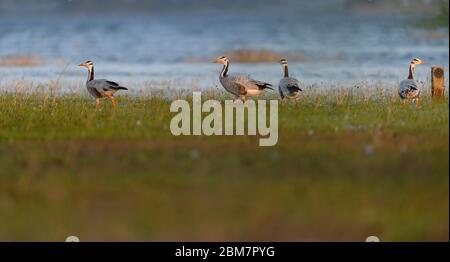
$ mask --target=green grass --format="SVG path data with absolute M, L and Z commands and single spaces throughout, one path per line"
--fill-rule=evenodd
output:
M 92 99 L 76 94 L 55 97 L 44 94 L 1 94 L 0 102 L 0 240 L 63 241 L 67 235 L 78 235 L 82 241 L 94 240 L 114 241 L 123 240 L 151 241 L 172 240 L 182 241 L 227 240 L 363 241 L 368 235 L 377 235 L 384 241 L 425 241 L 448 240 L 449 187 L 449 110 L 448 99 L 434 102 L 424 97 L 420 109 L 412 105 L 402 106 L 395 95 L 381 90 L 356 90 L 307 92 L 300 107 L 288 105 L 279 108 L 279 142 L 275 147 L 263 148 L 258 146 L 258 137 L 245 136 L 239 137 L 173 137 L 168 129 L 172 115 L 169 111 L 170 100 L 158 96 L 120 97 L 114 111 L 105 100 L 102 111 L 96 111 Z M 205 94 L 210 97 L 218 94 Z

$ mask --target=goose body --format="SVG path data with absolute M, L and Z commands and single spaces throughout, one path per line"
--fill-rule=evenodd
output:
M 115 106 L 114 94 L 119 90 L 129 90 L 125 87 L 121 86 L 116 82 L 111 81 L 104 79 L 94 79 L 94 67 L 93 62 L 89 60 L 79 65 L 79 66 L 88 68 L 88 78 L 86 82 L 86 87 L 88 91 L 96 100 L 96 107 L 99 108 L 99 99 L 104 98 L 109 98 L 111 101 L 114 108 Z
M 295 78 L 289 76 L 287 60 L 286 59 L 282 59 L 281 58 L 280 63 L 283 67 L 284 73 L 284 77 L 280 80 L 278 88 L 279 88 L 279 92 L 282 99 L 289 98 L 298 100 L 300 95 L 301 90 L 299 81 Z
M 401 81 L 398 87 L 398 93 L 404 104 L 407 100 L 411 100 L 415 101 L 417 106 L 419 105 L 420 91 L 414 78 L 414 74 L 415 66 L 418 65 L 423 64 L 422 60 L 418 59 L 419 58 L 414 58 L 411 62 L 409 66 L 409 74 L 408 79 Z
M 128 90 L 128 89 L 119 85 L 118 83 L 104 79 L 100 79 L 96 80 L 89 80 L 86 82 L 86 86 L 89 93 L 95 98 L 107 98 L 112 96 L 119 90 Z
M 398 88 L 398 92 L 401 99 L 415 99 L 419 98 L 420 94 L 420 90 L 418 89 L 416 81 L 413 79 L 408 79 L 401 81 Z
M 227 57 L 222 56 L 217 59 L 217 62 L 223 64 L 224 66 L 219 77 L 219 81 L 226 91 L 245 101 L 247 97 L 259 95 L 265 91 L 265 89 L 272 89 L 271 84 L 256 80 L 252 79 L 247 75 L 229 75 L 228 72 L 230 63 Z

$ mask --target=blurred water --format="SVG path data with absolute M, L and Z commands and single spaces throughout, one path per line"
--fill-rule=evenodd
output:
M 306 61 L 290 63 L 291 74 L 300 78 L 306 84 L 329 82 L 381 81 L 390 83 L 406 78 L 410 58 L 419 57 L 431 64 L 448 66 L 449 56 L 448 31 L 430 32 L 410 26 L 415 17 L 383 16 L 360 16 L 353 14 L 302 15 L 271 13 L 251 16 L 238 13 L 197 12 L 185 14 L 181 13 L 142 15 L 123 15 L 113 16 L 99 15 L 27 17 L 0 17 L 0 57 L 12 55 L 36 55 L 45 59 L 46 63 L 36 67 L 0 67 L 0 83 L 6 83 L 21 78 L 36 81 L 62 79 L 67 82 L 84 83 L 86 76 L 86 71 L 75 66 L 88 58 L 96 63 L 96 77 L 120 81 L 125 85 L 143 88 L 148 86 L 140 83 L 149 81 L 172 81 L 174 87 L 189 88 L 193 85 L 199 88 L 211 88 L 218 84 L 219 65 L 210 63 L 212 59 L 228 51 L 245 48 L 258 50 L 264 48 L 283 53 L 297 53 L 305 55 Z M 232 63 L 231 73 L 251 74 L 254 78 L 277 83 L 282 73 L 279 64 L 242 64 Z M 429 79 L 429 67 L 417 68 L 417 78 Z M 193 57 L 196 63 L 188 63 Z

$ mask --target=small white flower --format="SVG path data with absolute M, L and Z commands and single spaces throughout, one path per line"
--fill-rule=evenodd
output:
M 374 146 L 371 144 L 369 144 L 365 146 L 364 150 L 366 154 L 366 155 L 370 155 L 373 154 L 374 150 Z
M 400 148 L 400 152 L 402 153 L 406 153 L 408 150 L 408 146 L 406 145 L 401 145 Z
M 200 152 L 196 149 L 192 149 L 190 153 L 190 156 L 194 159 L 198 159 L 200 155 Z

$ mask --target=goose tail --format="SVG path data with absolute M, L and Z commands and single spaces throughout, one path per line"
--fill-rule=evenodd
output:
M 259 83 L 257 84 L 260 89 L 262 90 L 267 89 L 274 90 L 272 87 L 272 85 L 268 83 Z

